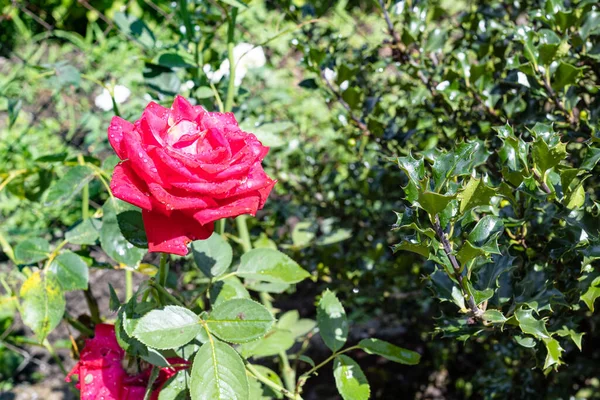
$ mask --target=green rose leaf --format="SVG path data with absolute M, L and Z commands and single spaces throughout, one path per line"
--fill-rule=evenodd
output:
M 234 276 L 231 276 L 225 279 L 215 282 L 210 289 L 210 295 L 213 306 L 216 306 L 225 301 L 238 298 L 243 298 L 248 299 L 250 296 L 249 292 L 238 278 Z
M 419 363 L 421 357 L 419 353 L 399 347 L 385 341 L 378 339 L 373 338 L 369 339 L 364 339 L 359 342 L 359 347 L 367 353 L 379 355 L 389 360 L 402 364 L 411 365 L 415 365 Z
M 325 343 L 331 350 L 335 352 L 341 349 L 346 342 L 348 333 L 348 325 L 346 313 L 341 303 L 333 292 L 326 290 L 323 294 L 317 309 L 317 321 L 320 333 Z
M 65 239 L 70 243 L 80 245 L 94 245 L 99 238 L 101 226 L 101 220 L 98 219 L 88 218 L 76 226 L 72 229 L 66 232 Z
M 61 321 L 65 310 L 66 303 L 62 289 L 57 279 L 52 275 L 43 274 L 39 271 L 36 271 L 24 282 L 20 290 L 20 296 L 22 300 L 21 307 L 22 318 L 24 323 L 34 331 L 41 343 L 48 335 Z
M 241 347 L 241 352 L 243 356 L 247 358 L 252 357 L 258 358 L 261 357 L 273 356 L 278 354 L 283 351 L 286 351 L 294 345 L 295 341 L 293 333 L 288 330 L 274 328 L 261 339 L 253 342 L 243 344 Z
M 290 284 L 300 282 L 311 275 L 303 269 L 294 261 L 286 255 L 276 250 L 265 248 L 250 250 L 242 256 L 239 268 L 238 267 L 237 275 L 245 278 L 258 280 L 268 282 Z
M 239 354 L 227 344 L 214 339 L 210 338 L 199 350 L 195 356 L 191 373 L 190 386 L 191 398 L 197 400 L 249 400 L 249 386 L 244 364 Z
M 61 178 L 50 186 L 47 193 L 45 203 L 46 206 L 59 206 L 64 204 L 81 191 L 85 184 L 90 182 L 94 175 L 94 170 L 88 166 L 84 165 L 78 165 L 73 167 Z
M 262 305 L 250 299 L 233 299 L 228 301 L 222 302 L 213 309 L 206 321 L 210 331 L 222 340 L 234 343 L 243 343 L 258 339 L 266 334 L 272 327 L 274 319 L 271 313 Z
M 119 200 L 110 198 L 103 207 L 104 214 L 100 234 L 100 242 L 103 249 L 111 258 L 120 263 L 130 266 L 134 266 L 138 264 L 146 253 L 146 249 L 141 249 L 136 247 L 125 238 L 121 232 L 118 221 L 117 213 L 130 209 L 132 207 Z
M 177 306 L 166 306 L 164 309 L 151 311 L 139 319 L 132 333 L 134 337 L 147 346 L 158 349 L 173 349 L 185 345 L 195 338 L 200 332 L 202 328 L 199 317 L 191 311 L 185 308 Z
M 117 216 L 118 226 L 124 238 L 130 243 L 139 248 L 147 248 L 148 244 L 141 211 L 134 210 L 126 210 L 128 211 L 120 212 Z
M 88 267 L 84 260 L 76 254 L 69 251 L 66 251 L 55 258 L 50 265 L 48 272 L 54 275 L 57 279 L 64 291 L 79 290 L 86 290 L 88 287 L 89 274 Z
M 50 251 L 50 243 L 44 239 L 38 238 L 34 238 L 32 239 L 28 239 L 20 243 L 15 247 L 14 252 L 15 257 L 20 264 L 32 264 L 48 258 Z
M 370 397 L 370 387 L 366 378 L 359 365 L 349 357 L 344 355 L 340 355 L 335 358 L 334 362 L 333 371 L 336 384 L 338 391 L 344 400 L 368 400 Z
M 182 370 L 177 372 L 177 374 L 169 379 L 163 386 L 160 391 L 158 395 L 158 400 L 183 400 L 187 398 L 188 381 L 190 380 L 188 371 Z
M 191 246 L 195 262 L 198 268 L 209 278 L 217 277 L 225 273 L 231 264 L 233 255 L 233 252 L 230 244 L 224 240 L 222 236 L 215 232 L 207 239 L 205 240 L 194 241 Z

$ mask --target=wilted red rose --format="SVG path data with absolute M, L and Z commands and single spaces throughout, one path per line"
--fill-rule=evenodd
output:
M 147 106 L 140 119 L 133 124 L 118 117 L 113 118 L 108 129 L 109 141 L 122 162 L 115 169 L 111 184 L 111 190 L 116 197 L 141 208 L 150 251 L 184 255 L 188 253 L 187 245 L 190 241 L 208 238 L 213 231 L 214 221 L 243 214 L 255 215 L 256 211 L 262 208 L 275 182 L 266 175 L 261 164 L 268 151 L 253 134 L 241 131 L 232 113 L 207 112 L 200 106 L 192 106 L 183 98 L 177 95 L 170 110 L 152 102 Z
M 77 386 L 80 390 L 82 400 L 143 400 L 151 372 L 150 367 L 136 374 L 130 376 L 123 366 L 125 352 L 119 345 L 116 339 L 113 325 L 100 324 L 96 326 L 94 338 L 86 341 L 86 345 L 81 352 L 79 361 L 66 377 L 66 381 L 70 383 L 72 375 L 78 375 L 79 379 Z M 151 400 L 157 400 L 160 391 L 168 379 L 175 375 L 179 371 L 188 367 L 188 362 L 180 358 L 170 358 L 166 360 L 173 366 L 169 368 L 162 368 L 154 384 Z

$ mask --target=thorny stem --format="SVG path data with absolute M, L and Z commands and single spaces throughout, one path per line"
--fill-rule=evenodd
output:
M 440 224 L 439 216 L 436 214 L 434 221 L 434 229 L 442 244 L 445 253 L 453 267 L 454 275 L 460 286 L 460 288 L 466 298 L 468 307 L 476 318 L 482 318 L 483 312 L 477 305 L 474 298 L 467 285 L 467 281 L 464 280 L 461 271 L 461 267 L 452 251 L 452 247 Z

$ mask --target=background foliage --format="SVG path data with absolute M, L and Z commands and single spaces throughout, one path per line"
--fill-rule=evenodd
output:
M 263 213 L 249 223 L 255 247 L 277 246 L 310 272 L 313 279 L 288 290 L 274 305 L 284 310 L 298 308 L 303 318 L 316 318 L 313 297 L 328 287 L 335 290 L 355 323 L 349 332 L 352 343 L 372 334 L 423 354 L 417 366 L 359 361 L 371 384 L 373 398 L 395 398 L 399 392 L 417 398 L 596 398 L 598 390 L 598 318 L 593 303 L 600 294 L 597 270 L 598 209 L 597 150 L 599 111 L 600 9 L 595 1 L 468 2 L 464 1 L 254 1 L 238 17 L 239 40 L 263 47 L 268 63 L 245 76 L 233 106 L 239 122 L 273 149 L 266 161 L 268 174 L 280 180 Z M 229 80 L 221 79 L 212 90 L 209 72 L 218 70 L 227 56 L 227 28 L 222 15 L 231 2 L 63 1 L 4 4 L 0 33 L 0 109 L 5 111 L 0 134 L 0 203 L 5 299 L 0 317 L 5 329 L 1 377 L 11 386 L 22 367 L 21 331 L 15 331 L 12 294 L 19 292 L 24 277 L 14 265 L 36 262 L 36 249 L 55 249 L 81 218 L 81 195 L 71 190 L 56 190 L 57 182 L 89 182 L 90 205 L 98 210 L 108 197 L 100 179 L 114 166 L 104 132 L 114 110 L 102 111 L 93 104 L 102 86 L 126 85 L 133 93 L 118 109 L 122 116 L 133 120 L 151 97 L 166 105 L 179 92 L 210 109 L 218 109 L 214 93 L 225 93 Z M 184 283 L 199 283 L 202 277 L 189 261 L 179 266 Z M 320 377 L 313 396 L 334 398 L 330 378 Z M 81 259 L 89 265 L 91 252 L 99 251 L 95 237 L 79 242 L 71 236 L 71 244 L 90 246 Z M 445 234 L 462 268 L 457 273 L 443 250 Z M 470 295 L 479 309 L 489 311 L 485 319 L 468 314 Z M 315 343 L 313 356 L 325 355 L 325 346 Z M 93 267 L 111 267 L 107 258 Z M 439 215 L 441 235 L 434 215 Z

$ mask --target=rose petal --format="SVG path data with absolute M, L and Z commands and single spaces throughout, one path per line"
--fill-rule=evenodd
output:
M 112 119 L 108 129 L 108 135 L 109 141 L 111 145 L 118 157 L 122 160 L 126 159 L 127 155 L 126 150 L 123 144 L 123 136 L 129 134 L 133 129 L 134 125 L 127 121 L 115 115 Z
M 177 124 L 182 120 L 195 121 L 199 114 L 204 110 L 200 107 L 195 107 L 190 104 L 186 99 L 181 96 L 177 95 L 174 100 L 172 105 L 170 114 L 169 119 L 169 124 L 172 126 Z
M 230 197 L 228 194 L 242 182 L 239 180 L 231 180 L 223 182 L 211 182 L 207 181 L 203 182 L 172 182 L 173 187 L 193 192 L 204 195 L 209 195 L 215 198 L 221 198 Z
M 205 224 L 225 218 L 238 216 L 244 214 L 248 214 L 255 215 L 260 203 L 260 198 L 257 194 L 256 196 L 245 197 L 226 203 L 221 203 L 218 207 L 201 210 L 195 213 L 194 214 L 194 219 L 200 223 Z
M 217 199 L 221 199 L 237 197 L 251 193 L 265 188 L 272 184 L 272 180 L 267 176 L 262 167 L 261 164 L 254 164 L 241 181 L 231 190 L 227 192 L 213 192 L 212 196 Z M 234 180 L 224 181 L 227 182 L 231 182 Z
M 194 240 L 200 240 L 207 239 L 212 233 L 214 229 L 214 224 L 200 224 L 193 218 L 179 211 L 173 211 L 169 217 L 157 212 L 142 210 L 142 214 L 149 245 L 149 252 L 164 252 L 183 256 L 188 253 L 187 244 Z
M 163 182 L 158 172 L 158 170 L 153 160 L 142 145 L 140 135 L 134 130 L 130 134 L 125 136 L 123 141 L 127 150 L 127 153 L 132 167 L 141 179 L 147 182 L 156 182 L 162 184 L 163 186 L 168 185 Z
M 215 201 L 208 197 L 195 195 L 194 193 L 188 193 L 188 195 L 180 195 L 169 193 L 159 185 L 154 183 L 150 183 L 149 187 L 152 198 L 158 205 L 162 209 L 167 210 L 169 215 L 172 210 L 195 209 L 201 209 L 216 205 Z
M 164 136 L 168 128 L 168 121 L 170 110 L 154 102 L 150 102 L 146 107 L 138 124 L 143 143 L 147 145 L 162 145 Z
M 150 198 L 145 194 L 148 193 L 148 186 L 136 176 L 135 172 L 131 167 L 130 161 L 124 161 L 115 167 L 112 179 L 110 185 L 111 190 L 114 196 L 122 200 L 139 207 L 148 210 L 152 209 L 152 204 Z

